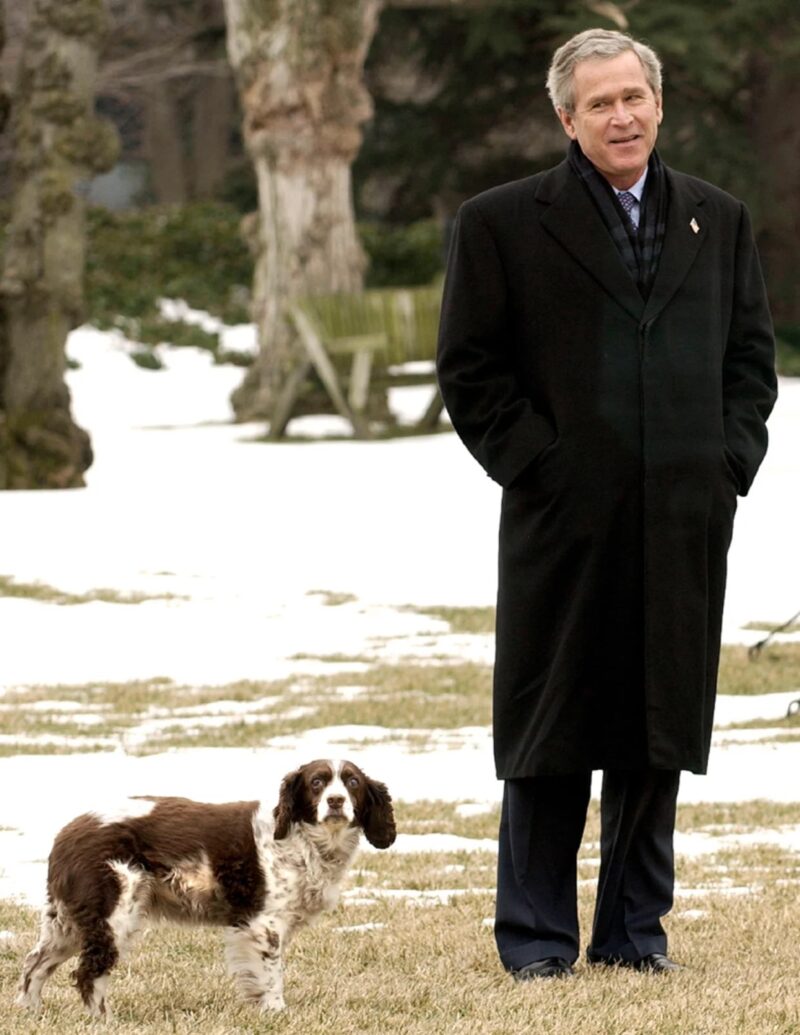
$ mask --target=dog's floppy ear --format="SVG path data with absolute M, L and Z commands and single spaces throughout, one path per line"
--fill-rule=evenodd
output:
M 385 784 L 367 778 L 365 800 L 358 819 L 370 844 L 379 849 L 385 849 L 395 842 L 396 834 L 396 829 L 391 797 Z
M 302 775 L 299 769 L 286 775 L 282 781 L 279 794 L 279 801 L 273 812 L 275 821 L 274 840 L 280 840 L 287 837 L 291 823 L 296 819 L 298 811 L 298 799 L 302 784 Z

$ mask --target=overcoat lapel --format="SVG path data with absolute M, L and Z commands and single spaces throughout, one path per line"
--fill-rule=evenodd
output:
M 680 186 L 667 168 L 669 198 L 665 239 L 656 275 L 642 318 L 642 322 L 649 322 L 655 319 L 667 304 L 687 275 L 708 234 L 708 226 L 702 211 L 703 196 L 688 186 Z
M 544 177 L 537 191 L 537 200 L 548 205 L 541 218 L 541 224 L 604 289 L 638 321 L 644 312 L 645 302 L 587 191 L 570 169 L 566 161 Z
M 544 177 L 537 191 L 537 200 L 548 205 L 541 218 L 542 225 L 609 294 L 639 322 L 650 322 L 658 316 L 685 278 L 706 238 L 709 229 L 701 211 L 703 197 L 689 186 L 678 185 L 667 169 L 670 195 L 664 244 L 658 268 L 649 298 L 646 303 L 588 194 L 565 161 Z

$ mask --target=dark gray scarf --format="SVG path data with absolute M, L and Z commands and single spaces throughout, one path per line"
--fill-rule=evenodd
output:
M 655 150 L 651 153 L 648 164 L 648 174 L 640 207 L 640 219 L 637 233 L 618 200 L 616 193 L 606 179 L 585 156 L 577 142 L 573 140 L 570 145 L 568 159 L 570 165 L 586 187 L 642 296 L 647 299 L 656 273 L 665 235 L 668 203 L 668 188 L 664 166 Z

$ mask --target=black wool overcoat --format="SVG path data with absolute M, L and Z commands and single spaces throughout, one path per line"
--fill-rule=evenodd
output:
M 727 557 L 738 493 L 746 494 L 767 447 L 766 420 L 776 397 L 772 324 L 748 215 L 743 204 L 710 184 L 668 169 L 669 206 L 665 241 L 652 291 L 646 301 L 629 274 L 589 194 L 566 162 L 546 172 L 487 191 L 462 205 L 454 228 L 442 307 L 437 367 L 441 389 L 453 426 L 488 475 L 502 486 L 494 703 L 495 754 L 498 778 L 644 766 L 705 772 L 712 730 Z

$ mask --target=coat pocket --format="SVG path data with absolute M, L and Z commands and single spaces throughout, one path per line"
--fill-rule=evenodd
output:
M 509 487 L 513 490 L 519 488 L 525 489 L 541 487 L 542 473 L 552 455 L 557 451 L 559 443 L 559 437 L 557 436 L 535 456 Z
M 726 447 L 724 447 L 722 457 L 725 472 L 730 480 L 738 496 L 741 493 L 741 476 L 738 463 L 732 452 Z

